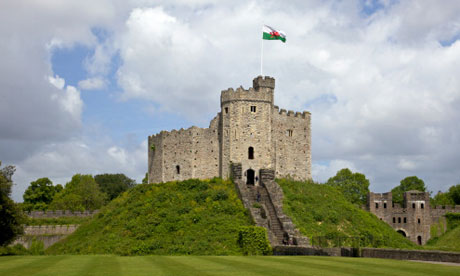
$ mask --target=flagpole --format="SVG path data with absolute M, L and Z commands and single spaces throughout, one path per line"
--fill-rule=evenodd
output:
M 261 62 L 260 73 L 261 71 L 260 75 L 263 76 L 263 40 L 264 40 L 262 37 L 261 48 Z M 262 34 L 264 29 L 263 28 L 263 26 L 264 26 L 262 23 Z

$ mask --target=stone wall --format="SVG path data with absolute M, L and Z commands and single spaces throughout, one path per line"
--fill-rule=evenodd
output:
M 310 126 L 311 114 L 307 112 L 300 113 L 300 112 L 287 111 L 284 109 L 279 110 L 277 106 L 274 106 L 273 110 L 272 143 L 272 147 L 276 153 L 273 162 L 277 178 L 286 177 L 290 177 L 301 180 L 311 179 L 311 130 Z
M 445 262 L 460 263 L 460 253 L 456 252 L 451 252 L 424 250 L 412 250 L 394 249 L 372 248 L 361 248 L 361 257 L 374 258 L 396 259 L 401 260 L 415 260 L 428 261 Z
M 37 218 L 35 219 L 44 218 L 50 218 L 71 217 L 90 217 L 99 212 L 99 210 L 87 211 L 77 211 L 61 210 L 57 210 L 55 211 L 35 211 L 25 212 L 25 216 L 26 215 L 31 218 Z
M 40 226 L 24 226 L 24 235 L 20 236 L 13 244 L 22 244 L 24 247 L 29 249 L 34 239 L 38 241 L 43 241 L 45 249 L 74 232 L 80 225 L 42 225 Z
M 149 137 L 149 183 L 155 183 L 176 180 L 183 180 L 193 178 L 198 178 L 202 179 L 211 178 L 219 175 L 219 162 L 218 115 L 215 119 L 211 121 L 210 128 L 199 128 L 194 126 L 188 129 L 174 130 L 170 132 L 163 131 L 156 135 Z M 153 144 L 155 151 L 151 148 Z
M 328 256 L 356 257 L 379 258 L 405 260 L 415 260 L 426 261 L 443 262 L 460 263 L 460 252 L 433 251 L 429 250 L 409 250 L 395 249 L 373 248 L 351 248 L 347 247 L 337 248 L 302 247 L 277 246 L 273 248 L 273 255 L 305 255 Z

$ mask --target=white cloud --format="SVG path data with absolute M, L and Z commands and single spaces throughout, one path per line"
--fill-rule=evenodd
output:
M 89 78 L 78 82 L 78 87 L 83 90 L 97 90 L 106 88 L 107 84 L 107 83 L 104 79 L 96 77 L 92 78 Z

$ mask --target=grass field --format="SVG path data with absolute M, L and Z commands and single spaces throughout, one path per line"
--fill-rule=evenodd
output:
M 122 275 L 287 275 L 291 276 L 302 275 L 402 275 L 406 276 L 417 275 L 460 275 L 460 267 L 444 265 L 380 259 L 300 256 L 243 257 L 239 256 L 196 256 L 192 257 L 186 256 L 144 256 L 128 257 L 104 255 L 60 255 L 56 256 L 16 256 L 0 257 L 0 275 L 10 276 L 21 275 L 109 275 L 113 276 Z

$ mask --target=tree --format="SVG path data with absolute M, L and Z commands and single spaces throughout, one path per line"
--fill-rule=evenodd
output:
M 433 206 L 440 206 L 438 205 L 446 206 L 450 206 L 455 205 L 455 204 L 451 197 L 449 192 L 444 192 L 438 191 L 438 193 L 430 200 L 430 204 Z
M 452 205 L 460 205 L 460 184 L 458 184 L 454 186 L 449 187 L 449 192 L 448 192 L 453 203 Z
M 142 181 L 142 184 L 148 184 L 148 173 L 146 173 L 145 176 Z
M 393 202 L 402 204 L 403 200 L 403 196 L 404 192 L 412 190 L 422 191 L 426 191 L 426 189 L 424 181 L 415 176 L 409 176 L 411 177 L 407 177 L 400 181 L 400 185 L 395 187 L 391 190 L 392 194 Z
M 91 175 L 85 175 L 77 174 L 72 177 L 71 181 L 66 184 L 64 189 L 56 195 L 50 205 L 50 209 L 57 210 L 69 210 L 73 211 L 80 210 L 80 211 L 87 210 L 93 210 L 98 209 L 105 204 L 107 196 L 105 193 L 101 192 L 98 184 Z
M 106 193 L 111 201 L 112 200 L 125 191 L 135 186 L 135 180 L 129 178 L 123 174 L 101 174 L 94 177 L 95 180 L 98 184 L 102 192 Z
M 336 176 L 329 178 L 326 184 L 330 186 L 336 187 L 341 190 L 344 195 L 346 199 L 353 203 L 361 205 L 366 203 L 367 197 L 369 190 L 369 181 L 364 174 L 358 173 L 352 173 L 347 167 L 337 172 Z
M 0 246 L 6 245 L 14 239 L 18 235 L 23 234 L 23 229 L 22 225 L 24 218 L 20 209 L 13 201 L 10 197 L 11 194 L 12 180 L 11 178 L 15 170 L 14 166 L 8 166 L 0 170 Z
M 40 178 L 35 181 L 31 182 L 29 187 L 25 191 L 23 196 L 24 202 L 23 208 L 26 210 L 47 210 L 48 206 L 52 201 L 56 193 L 63 189 L 61 185 L 53 186 L 51 179 L 44 177 L 46 178 Z

